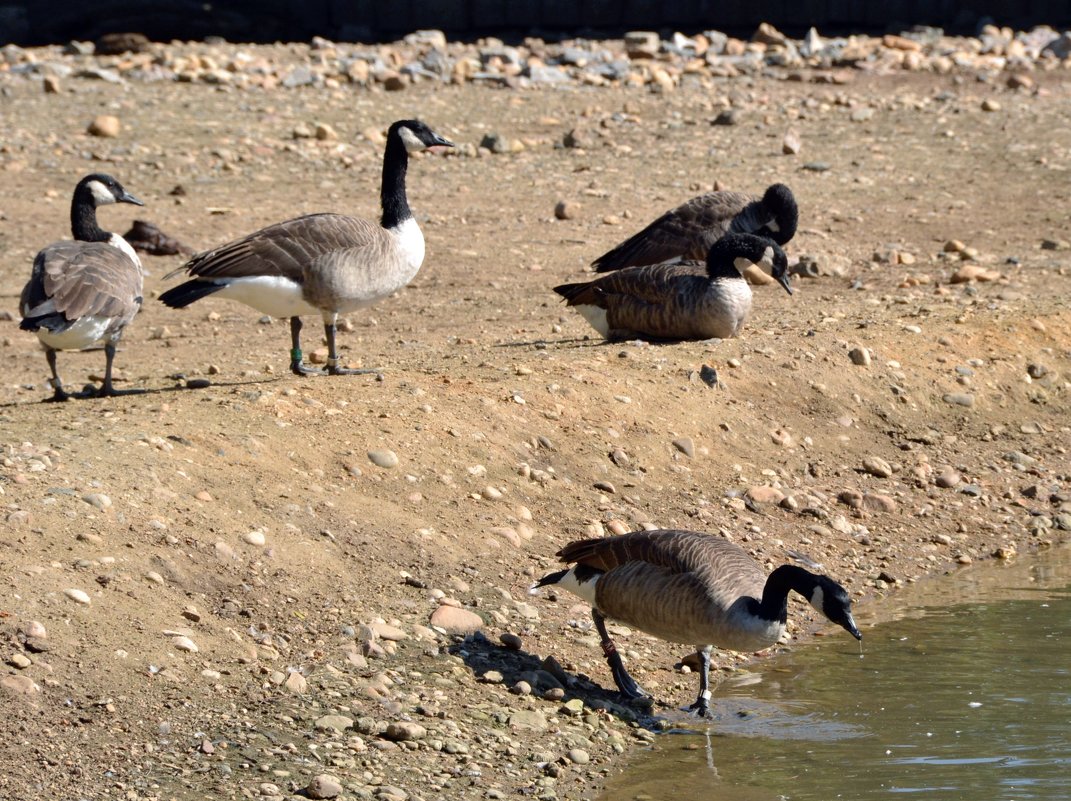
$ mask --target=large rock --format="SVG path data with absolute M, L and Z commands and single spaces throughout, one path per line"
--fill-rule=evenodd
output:
M 431 615 L 429 624 L 434 627 L 438 627 L 452 634 L 470 634 L 480 629 L 484 624 L 480 616 L 467 610 L 447 605 L 441 605 Z
M 633 59 L 647 59 L 656 57 L 660 51 L 661 41 L 658 33 L 649 31 L 633 31 L 625 34 L 624 41 L 627 55 Z
M 313 779 L 306 788 L 306 793 L 309 798 L 316 799 L 329 799 L 334 798 L 341 794 L 343 789 L 341 782 L 336 778 L 328 774 L 320 774 Z

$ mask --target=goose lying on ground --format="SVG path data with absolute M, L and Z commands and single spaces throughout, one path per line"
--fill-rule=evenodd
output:
M 667 212 L 639 232 L 596 259 L 592 264 L 596 272 L 608 272 L 634 266 L 650 265 L 681 259 L 703 259 L 713 244 L 729 233 L 749 233 L 767 236 L 783 247 L 796 233 L 798 222 L 798 208 L 792 191 L 783 184 L 772 184 L 761 198 L 733 191 L 717 191 L 698 196 Z
M 553 288 L 605 338 L 612 340 L 638 338 L 680 340 L 734 337 L 739 333 L 751 310 L 752 292 L 741 273 L 752 264 L 762 264 L 791 295 L 786 255 L 773 240 L 750 234 L 728 234 L 710 248 L 705 264 L 694 261 L 633 267 L 608 274 L 593 281 L 560 285 Z
M 144 204 L 123 188 L 114 177 L 104 174 L 90 174 L 79 181 L 73 193 L 71 209 L 71 225 L 74 241 L 60 241 L 47 246 L 36 255 L 30 279 L 22 291 L 20 301 L 21 329 L 35 332 L 44 348 L 52 376 L 53 401 L 65 401 L 70 397 L 63 387 L 57 370 L 56 351 L 89 348 L 103 341 L 106 358 L 106 370 L 99 396 L 126 394 L 141 390 L 115 390 L 112 383 L 112 369 L 117 344 L 125 328 L 137 314 L 142 302 L 143 271 L 140 261 L 134 250 L 120 235 L 101 230 L 96 217 L 96 207 L 117 203 Z
M 833 580 L 793 565 L 781 565 L 767 577 L 757 563 L 742 548 L 718 536 L 683 530 L 639 531 L 614 537 L 579 540 L 567 545 L 556 554 L 572 567 L 544 576 L 534 587 L 559 586 L 579 596 L 592 605 L 592 614 L 610 670 L 621 693 L 632 700 L 646 695 L 627 672 L 606 629 L 605 620 L 610 617 L 666 641 L 696 645 L 700 663 L 700 686 L 697 701 L 688 708 L 702 716 L 708 715 L 710 654 L 713 646 L 738 651 L 756 651 L 778 643 L 786 628 L 788 591 L 795 590 L 825 617 L 843 627 L 857 639 L 862 637 L 852 617 L 849 594 Z
M 196 256 L 167 278 L 184 271 L 194 278 L 163 293 L 159 299 L 170 307 L 181 308 L 209 295 L 236 300 L 274 317 L 290 317 L 291 341 L 290 368 L 296 375 L 319 374 L 323 371 L 303 365 L 300 341 L 301 315 L 319 314 L 323 320 L 328 348 L 327 373 L 338 375 L 374 372 L 341 368 L 335 342 L 337 316 L 374 303 L 408 284 L 420 269 L 425 253 L 424 238 L 407 202 L 405 183 L 409 155 L 436 146 L 454 146 L 419 120 L 401 120 L 391 125 L 386 139 L 380 196 L 383 211 L 379 223 L 332 213 L 311 214 L 268 226 L 240 239 Z

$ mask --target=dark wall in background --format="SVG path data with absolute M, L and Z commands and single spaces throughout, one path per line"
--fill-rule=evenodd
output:
M 0 0 L 0 43 L 42 44 L 94 38 L 108 32 L 140 32 L 158 41 L 201 39 L 212 34 L 236 42 L 308 41 L 314 34 L 339 41 L 392 40 L 419 28 L 440 28 L 455 38 L 474 38 L 485 35 L 614 35 L 630 29 L 679 30 L 688 34 L 712 28 L 747 35 L 759 21 L 768 21 L 791 34 L 800 35 L 813 24 L 823 33 L 879 32 L 917 24 L 936 25 L 957 33 L 973 33 L 979 20 L 988 17 L 1001 24 L 1023 29 L 1042 22 L 1058 27 L 1071 25 L 1071 0 L 980 0 L 968 3 L 941 0 L 646 0 L 216 0 Z

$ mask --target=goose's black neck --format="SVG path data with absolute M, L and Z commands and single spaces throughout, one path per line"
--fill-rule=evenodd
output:
M 735 265 L 734 257 L 730 256 L 726 256 L 714 259 L 709 259 L 706 266 L 706 270 L 709 277 L 713 279 L 722 280 L 733 279 L 744 280 L 742 275 Z
M 730 233 L 718 241 L 710 250 L 706 262 L 706 269 L 709 276 L 714 279 L 737 278 L 743 278 L 736 264 L 737 258 L 745 258 L 754 263 L 762 259 L 762 241 L 758 238 L 748 234 Z
M 790 590 L 794 590 L 809 600 L 817 583 L 816 576 L 803 568 L 793 565 L 782 565 L 774 570 L 769 576 L 765 584 L 762 598 L 757 607 L 757 615 L 763 619 L 783 623 L 787 621 L 787 597 Z
M 74 194 L 71 209 L 71 224 L 72 234 L 75 240 L 91 242 L 107 242 L 112 234 L 101 229 L 97 222 L 96 211 L 96 204 L 90 191 L 84 185 L 79 185 Z
M 381 225 L 388 230 L 395 227 L 413 216 L 407 201 L 405 182 L 409 156 L 405 145 L 395 129 L 388 135 L 384 156 L 381 189 L 381 202 L 382 208 Z
M 762 210 L 756 210 L 757 214 L 772 218 L 776 223 L 778 230 L 771 233 L 771 237 L 780 245 L 784 245 L 795 236 L 798 224 L 798 206 L 793 195 L 786 185 L 778 184 L 769 188 L 761 202 Z

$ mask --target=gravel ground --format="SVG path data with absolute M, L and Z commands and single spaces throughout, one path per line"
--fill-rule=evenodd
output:
M 769 64 L 779 46 L 763 47 L 757 64 L 723 77 L 718 57 L 688 73 L 689 54 L 659 50 L 653 58 L 670 80 L 632 59 L 642 79 L 587 80 L 584 66 L 561 66 L 565 81 L 530 82 L 534 46 L 521 53 L 522 71 L 480 56 L 480 45 L 448 46 L 506 79 L 417 80 L 403 68 L 431 52 L 417 41 L 393 46 L 400 86 L 371 66 L 364 80 L 339 77 L 340 53 L 360 46 L 154 45 L 147 70 L 136 58 L 6 50 L 0 92 L 6 127 L 0 151 L 0 341 L 7 368 L 0 389 L 0 634 L 3 644 L 0 796 L 16 799 L 374 798 L 378 799 L 591 798 L 632 749 L 682 721 L 697 681 L 680 662 L 688 650 L 612 626 L 635 677 L 660 700 L 652 710 L 620 706 L 583 604 L 527 590 L 571 538 L 648 527 L 689 527 L 734 539 L 769 567 L 792 560 L 818 564 L 852 591 L 863 631 L 898 587 L 944 573 L 969 581 L 971 563 L 1048 547 L 1071 530 L 1069 442 L 1071 140 L 1066 62 L 1039 55 L 1003 62 L 877 41 L 872 61 Z M 238 304 L 207 300 L 179 313 L 154 301 L 183 256 L 146 257 L 146 302 L 116 358 L 123 385 L 147 388 L 146 395 L 45 405 L 47 366 L 33 337 L 17 329 L 17 299 L 37 249 L 66 235 L 70 190 L 86 172 L 109 171 L 147 206 L 103 209 L 104 226 L 123 233 L 136 216 L 198 251 L 287 216 L 323 209 L 376 217 L 383 132 L 392 120 L 417 115 L 460 145 L 454 153 L 416 158 L 409 168 L 409 196 L 428 241 L 426 265 L 410 287 L 346 322 L 339 341 L 348 364 L 381 367 L 382 377 L 297 378 L 286 372 L 288 329 Z M 549 288 L 583 276 L 589 261 L 667 208 L 714 186 L 758 192 L 776 180 L 790 184 L 801 204 L 800 232 L 788 246 L 797 292 L 757 286 L 753 316 L 740 339 L 661 346 L 602 342 Z M 59 367 L 72 387 L 103 372 L 103 353 L 61 354 Z M 794 601 L 789 647 L 817 632 L 809 607 Z M 952 60 L 949 69 L 889 62 L 891 51 Z M 718 674 L 745 669 L 755 655 L 717 654 Z M 625 52 L 620 42 L 576 45 L 583 51 Z M 299 66 L 320 78 L 286 82 Z M 215 67 L 242 79 L 205 78 Z

